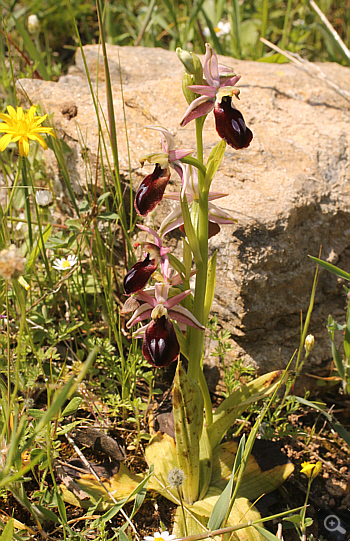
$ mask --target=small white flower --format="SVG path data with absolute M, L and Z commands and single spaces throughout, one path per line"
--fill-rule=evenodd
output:
M 38 190 L 35 195 L 36 201 L 36 203 L 40 206 L 45 207 L 51 204 L 52 202 L 52 193 L 48 190 Z
M 53 264 L 53 268 L 60 271 L 66 271 L 74 267 L 77 263 L 77 257 L 74 255 L 68 255 L 66 258 L 56 259 Z
M 38 18 L 36 14 L 31 14 L 28 18 L 28 29 L 29 33 L 34 34 L 36 34 L 40 32 L 40 23 Z
M 231 28 L 230 22 L 219 21 L 217 27 L 215 30 L 216 34 L 218 37 L 230 34 Z
M 144 539 L 146 541 L 171 541 L 177 538 L 175 537 L 177 536 L 169 534 L 168 530 L 163 532 L 155 532 L 153 536 L 145 536 Z

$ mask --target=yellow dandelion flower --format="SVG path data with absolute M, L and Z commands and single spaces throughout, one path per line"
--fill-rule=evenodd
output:
M 42 127 L 41 124 L 47 118 L 47 114 L 40 116 L 35 116 L 36 106 L 31 106 L 27 113 L 23 111 L 22 107 L 17 107 L 17 112 L 10 104 L 7 108 L 8 114 L 4 114 L 0 113 L 0 119 L 4 122 L 0 124 L 0 133 L 4 133 L 0 140 L 0 151 L 4 151 L 11 142 L 18 142 L 20 157 L 28 156 L 29 152 L 29 140 L 37 141 L 46 151 L 47 145 L 41 134 L 48 134 L 54 136 L 53 129 L 48 127 Z

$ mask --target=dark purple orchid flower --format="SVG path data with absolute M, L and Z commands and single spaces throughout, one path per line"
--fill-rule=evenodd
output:
M 241 112 L 232 106 L 230 96 L 223 96 L 221 102 L 216 104 L 214 110 L 215 124 L 218 135 L 232 147 L 237 150 L 248 147 L 252 140 L 253 136 L 252 132 L 246 125 Z
M 164 316 L 162 316 L 150 322 L 145 330 L 142 352 L 145 358 L 152 366 L 160 368 L 169 366 L 172 362 L 176 360 L 180 352 L 180 348 L 172 322 Z
M 162 169 L 160 165 L 156 164 L 154 171 L 149 175 L 147 175 L 140 185 L 135 197 L 135 207 L 138 214 L 145 216 L 155 208 L 162 198 L 170 177 L 170 171 L 168 168 Z
M 182 127 L 194 119 L 206 115 L 213 110 L 218 134 L 222 138 L 232 147 L 237 150 L 248 147 L 253 137 L 251 130 L 246 127 L 242 114 L 236 109 L 232 102 L 233 96 L 239 97 L 239 89 L 233 88 L 239 80 L 241 76 L 236 75 L 228 68 L 218 64 L 217 56 L 211 45 L 207 43 L 203 70 L 207 85 L 191 85 L 186 88 L 201 95 L 193 101 L 187 109 L 181 122 Z
M 154 288 L 144 291 L 139 291 L 134 297 L 142 303 L 136 310 L 127 324 L 128 329 L 137 323 L 149 318 L 151 318 L 151 322 L 137 330 L 133 335 L 134 338 L 138 338 L 143 337 L 143 354 L 148 362 L 155 367 L 163 367 L 168 366 L 177 359 L 180 349 L 173 324 L 171 320 L 176 320 L 179 324 L 192 326 L 203 331 L 204 328 L 189 310 L 178 304 L 191 293 L 189 289 L 169 299 L 168 298 L 170 284 L 156 283 Z
M 137 262 L 128 272 L 125 276 L 123 284 L 124 286 L 124 291 L 126 295 L 130 295 L 144 288 L 147 283 L 149 279 L 156 270 L 158 266 L 158 260 L 155 258 L 151 259 L 149 253 L 147 253 L 146 258 L 142 261 Z
M 170 275 L 169 260 L 168 256 L 169 248 L 163 246 L 162 240 L 153 229 L 142 225 L 138 225 L 139 228 L 144 231 L 153 235 L 156 243 L 146 242 L 135 243 L 135 247 L 141 246 L 146 255 L 145 259 L 134 264 L 132 268 L 129 270 L 124 279 L 124 290 L 126 295 L 132 294 L 144 288 L 151 276 L 157 269 L 160 260 L 163 276 L 165 281 L 170 280 Z
M 155 126 L 150 128 L 161 132 L 162 148 L 163 152 L 155 153 L 144 156 L 140 159 L 142 166 L 145 161 L 156 165 L 154 171 L 142 181 L 135 197 L 135 207 L 138 214 L 145 216 L 155 208 L 162 198 L 170 177 L 170 167 L 174 168 L 182 179 L 182 166 L 180 159 L 192 153 L 192 149 L 179 149 L 175 150 L 175 140 L 169 131 L 164 128 Z

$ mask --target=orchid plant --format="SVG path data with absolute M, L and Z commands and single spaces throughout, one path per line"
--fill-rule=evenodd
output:
M 135 209 L 143 217 L 155 209 L 164 197 L 174 199 L 179 204 L 164 220 L 157 232 L 143 225 L 137 226 L 152 239 L 135 244 L 142 247 L 143 259 L 134 264 L 124 277 L 124 290 L 127 297 L 122 314 L 133 312 L 126 326 L 131 328 L 142 322 L 143 326 L 134 331 L 133 337 L 143 339 L 142 353 L 151 366 L 159 368 L 165 367 L 178 360 L 173 389 L 173 410 L 175 425 L 175 439 L 167 434 L 157 433 L 146 448 L 146 460 L 154 469 L 148 484 L 149 489 L 155 490 L 179 505 L 175 520 L 174 534 L 179 537 L 232 526 L 235 538 L 263 539 L 258 526 L 261 518 L 249 501 L 277 487 L 294 470 L 291 465 L 280 466 L 268 479 L 256 480 L 244 489 L 243 471 L 265 410 L 257 421 L 246 444 L 233 441 L 222 443 L 224 436 L 234 422 L 250 403 L 273 394 L 285 379 L 280 371 L 267 374 L 235 390 L 214 412 L 203 370 L 204 332 L 214 296 L 216 272 L 216 252 L 208 262 L 208 239 L 220 231 L 220 225 L 231 224 L 237 220 L 212 202 L 227 195 L 210 191 L 211 183 L 224 155 L 226 143 L 237 150 L 248 148 L 254 136 L 232 100 L 239 97 L 239 90 L 235 88 L 240 78 L 231 69 L 219 64 L 216 53 L 207 43 L 203 67 L 196 54 L 178 50 L 177 54 L 184 65 L 183 90 L 189 105 L 181 122 L 182 127 L 194 120 L 196 124 L 196 158 L 192 149 L 177 149 L 174 137 L 164 127 L 152 127 L 161 134 L 162 152 L 148 154 L 140 159 L 154 165 L 154 171 L 141 182 L 135 198 Z M 113 481 L 114 490 L 120 499 L 134 494 L 139 483 L 144 483 L 145 476 L 134 476 L 123 467 Z M 217 132 L 221 139 L 204 162 L 203 141 L 203 127 L 206 115 L 214 111 Z M 165 245 L 167 233 L 177 228 L 183 232 L 183 257 L 181 262 Z M 170 195 L 165 194 L 172 167 L 179 178 L 179 191 Z M 102 508 L 113 504 L 95 488 L 94 492 L 83 480 L 78 483 L 97 500 L 103 496 Z M 256 523 L 256 529 L 239 530 L 242 519 Z M 180 354 L 188 360 L 187 372 L 181 367 Z M 65 490 L 65 499 L 76 504 L 78 500 Z M 182 479 L 176 484 L 168 480 L 177 471 L 176 479 Z M 195 280 L 194 294 L 190 288 L 190 280 L 193 275 Z

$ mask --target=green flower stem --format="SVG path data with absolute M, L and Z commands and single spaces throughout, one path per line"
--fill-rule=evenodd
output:
M 204 177 L 206 174 L 206 168 L 202 162 L 195 158 L 191 156 L 188 156 L 181 159 L 182 164 L 183 163 L 191 165 L 197 168 L 203 175 Z
M 5 216 L 7 215 L 10 208 L 11 208 L 12 202 L 14 195 L 19 179 L 20 173 L 22 169 L 22 158 L 20 155 L 18 160 L 16 176 L 13 184 L 11 189 L 11 193 L 9 199 L 4 215 Z
M 304 506 L 301 511 L 300 514 L 301 519 L 300 524 L 301 531 L 302 535 L 304 535 L 306 531 L 305 523 L 306 509 L 308 501 L 311 485 L 313 480 L 312 475 L 311 475 L 308 481 L 308 484 L 306 496 Z
M 198 169 L 198 176 L 199 202 L 197 233 L 201 257 L 202 261 L 197 264 L 197 270 L 195 292 L 193 306 L 193 314 L 204 326 L 207 322 L 203 321 L 204 315 L 204 303 L 206 291 L 207 277 L 208 253 L 208 191 L 204 186 L 204 176 L 202 170 Z M 193 328 L 190 334 L 188 376 L 198 382 L 201 369 L 201 360 L 203 352 L 204 336 L 204 332 Z M 201 117 L 196 120 L 197 160 L 203 165 L 203 124 L 206 117 Z

